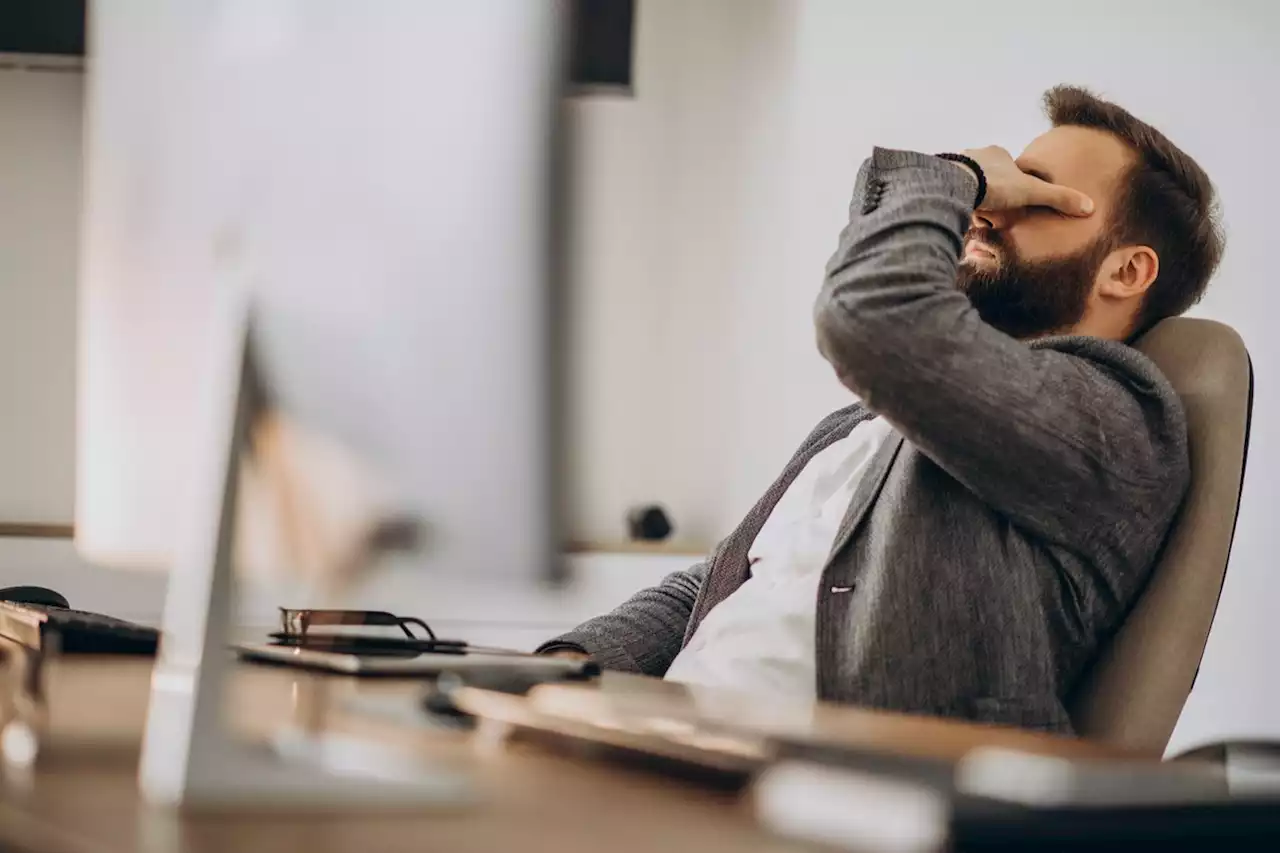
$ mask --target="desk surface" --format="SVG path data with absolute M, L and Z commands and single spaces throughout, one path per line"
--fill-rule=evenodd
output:
M 467 734 L 335 713 L 330 728 L 388 739 L 428 760 L 465 770 L 478 784 L 481 803 L 461 811 L 414 814 L 177 815 L 142 807 L 135 776 L 148 696 L 150 660 L 68 658 L 48 665 L 49 735 L 41 760 L 30 777 L 7 777 L 0 788 L 0 848 L 93 853 L 100 851 L 279 851 L 389 853 L 401 850 L 499 851 L 598 851 L 606 838 L 610 853 L 646 850 L 752 851 L 801 849 L 757 829 L 741 796 L 599 762 L 578 761 L 519 744 L 497 752 L 477 750 Z M 846 743 L 953 759 L 976 745 L 995 743 L 1045 753 L 1084 757 L 1124 757 L 1106 747 L 1073 740 L 988 727 L 819 705 L 810 723 L 816 735 Z M 292 670 L 243 666 L 229 702 L 232 725 L 251 734 L 268 732 L 291 720 L 301 678 L 314 677 Z M 421 694 L 419 682 L 333 680 L 336 695 L 400 697 L 409 702 Z M 671 691 L 663 682 L 622 677 L 611 681 L 627 691 Z

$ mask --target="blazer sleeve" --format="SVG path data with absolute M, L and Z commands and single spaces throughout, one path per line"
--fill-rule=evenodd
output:
M 1123 534 L 1126 513 L 1166 515 L 1171 497 L 1175 508 L 1188 479 L 1184 417 L 1176 393 L 1148 359 L 1124 344 L 1088 338 L 1055 338 L 1052 348 L 1017 340 L 985 323 L 955 284 L 963 237 L 969 222 L 976 185 L 973 175 L 947 161 L 919 153 L 876 149 L 860 170 L 849 215 L 814 309 L 818 346 L 845 385 L 931 459 L 997 511 L 1052 542 L 1075 546 L 1103 529 Z
M 566 648 L 584 652 L 603 668 L 659 676 L 664 674 L 680 650 L 696 599 L 707 574 L 710 558 L 687 569 L 670 574 L 657 586 L 642 590 L 609 613 L 589 620 L 573 630 L 542 645 L 537 651 L 543 653 Z

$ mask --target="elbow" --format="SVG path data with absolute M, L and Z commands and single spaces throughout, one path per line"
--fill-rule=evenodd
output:
M 814 310 L 814 323 L 817 347 L 821 355 L 832 366 L 838 379 L 847 389 L 860 396 L 863 392 L 858 382 L 859 366 L 864 361 L 859 342 L 864 338 L 855 321 L 855 315 L 842 306 L 825 288 L 816 303 Z

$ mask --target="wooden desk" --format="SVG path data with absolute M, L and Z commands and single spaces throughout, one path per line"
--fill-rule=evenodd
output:
M 68 658 L 48 665 L 49 737 L 41 761 L 29 777 L 7 777 L 0 788 L 0 848 L 71 853 L 110 851 L 276 851 L 384 853 L 431 850 L 520 852 L 697 850 L 778 851 L 808 848 L 768 836 L 754 825 L 746 804 L 738 796 L 602 763 L 577 761 L 518 745 L 496 752 L 480 752 L 466 734 L 338 714 L 331 728 L 387 738 L 427 759 L 463 769 L 475 779 L 482 798 L 478 805 L 451 813 L 180 815 L 145 807 L 138 795 L 135 775 L 149 689 L 149 660 Z M 839 741 L 951 757 L 981 743 L 997 743 L 1061 755 L 1118 757 L 1111 749 L 1078 741 L 991 728 L 823 706 L 813 717 L 815 730 Z M 244 666 L 228 703 L 234 725 L 249 732 L 267 732 L 290 720 L 300 678 L 315 677 L 289 670 Z M 421 694 L 421 683 L 338 679 L 333 686 L 338 695 L 403 697 L 407 703 Z M 623 677 L 610 679 L 615 689 L 671 691 L 663 682 Z

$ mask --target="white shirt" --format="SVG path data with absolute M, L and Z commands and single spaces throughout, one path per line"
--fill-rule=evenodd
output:
M 676 657 L 665 676 L 669 680 L 748 692 L 802 698 L 816 697 L 816 617 L 819 583 L 843 518 L 870 459 L 890 432 L 891 426 L 879 417 L 858 424 L 848 436 L 823 449 L 808 462 L 777 504 L 749 549 L 750 579 L 707 614 L 686 647 Z

